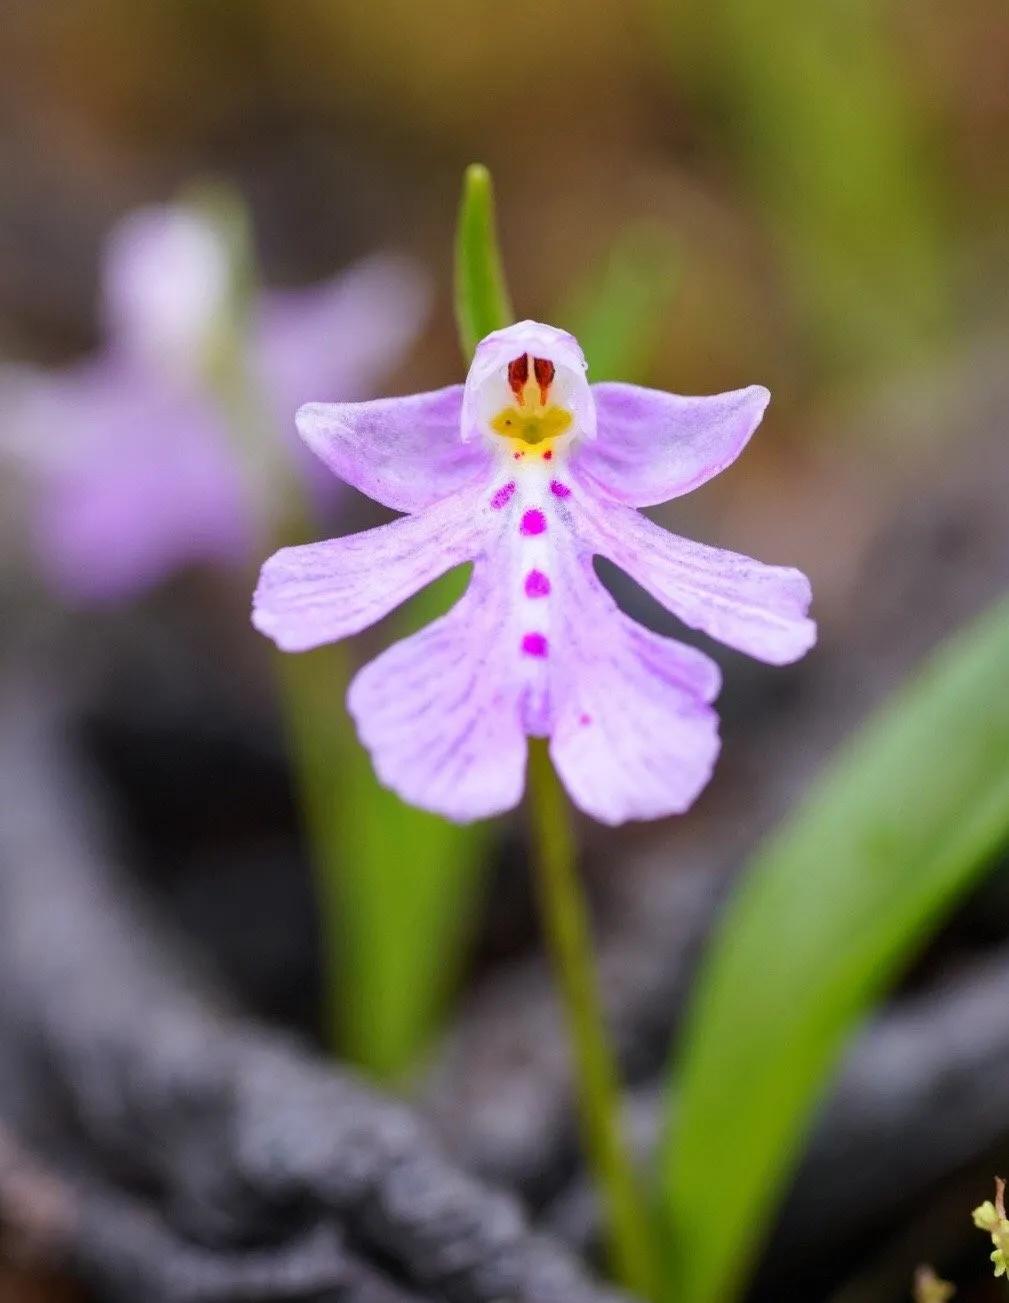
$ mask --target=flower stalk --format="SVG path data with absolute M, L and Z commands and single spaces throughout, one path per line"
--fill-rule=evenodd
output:
M 642 1298 L 655 1297 L 650 1223 L 646 1203 L 622 1130 L 618 1070 L 604 1018 L 587 909 L 577 875 L 575 841 L 568 802 L 552 767 L 545 740 L 531 740 L 529 758 L 529 792 L 535 881 L 542 923 L 562 1000 L 574 1063 L 577 1100 L 584 1145 L 605 1209 L 612 1271 L 619 1282 Z

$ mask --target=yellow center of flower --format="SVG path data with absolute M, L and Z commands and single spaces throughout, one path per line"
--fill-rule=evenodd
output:
M 570 428 L 573 418 L 567 409 L 549 400 L 555 373 L 554 364 L 548 360 L 523 354 L 508 365 L 508 382 L 516 401 L 502 409 L 490 422 L 491 428 L 499 435 L 522 444 L 536 446 L 560 436 Z
M 503 437 L 519 440 L 530 445 L 537 445 L 562 434 L 572 425 L 571 413 L 555 404 L 530 411 L 520 410 L 510 405 L 502 410 L 490 423 L 493 430 Z

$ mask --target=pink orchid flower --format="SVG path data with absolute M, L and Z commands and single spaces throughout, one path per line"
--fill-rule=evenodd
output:
M 22 369 L 4 376 L 0 449 L 22 469 L 31 491 L 31 525 L 38 565 L 52 588 L 71 602 L 111 601 L 128 598 L 194 562 L 237 563 L 247 560 L 283 510 L 288 471 L 316 498 L 321 467 L 297 440 L 274 449 L 242 445 L 208 377 L 208 361 L 227 313 L 231 273 L 228 249 L 218 228 L 187 206 L 144 207 L 124 217 L 109 235 L 102 274 L 103 349 L 60 373 Z M 245 347 L 247 369 L 260 385 L 264 421 L 286 432 L 305 392 L 346 399 L 366 397 L 412 342 L 427 311 L 428 289 L 424 275 L 404 258 L 376 255 L 325 283 L 304 289 L 262 292 L 252 304 Z
M 344 638 L 369 626 L 447 569 L 472 561 L 469 588 L 452 611 L 364 666 L 350 686 L 348 706 L 381 780 L 408 802 L 462 822 L 509 810 L 523 793 L 528 736 L 548 737 L 551 759 L 575 804 L 608 825 L 686 811 L 709 780 L 719 747 L 718 718 L 711 704 L 720 688 L 720 670 L 705 653 L 647 630 L 621 612 L 594 572 L 593 557 L 608 557 L 689 626 L 771 664 L 794 662 L 815 642 L 815 625 L 807 616 L 811 588 L 804 574 L 689 541 L 664 530 L 636 510 L 690 492 L 737 458 L 762 417 L 770 395 L 759 385 L 711 397 L 684 397 L 622 383 L 587 384 L 585 358 L 572 335 L 527 320 L 487 336 L 477 348 L 466 382 L 430 393 L 354 404 L 307 404 L 296 416 L 302 437 L 340 478 L 406 516 L 387 525 L 335 540 L 282 549 L 265 563 L 255 596 L 253 623 L 285 650 L 295 652 Z

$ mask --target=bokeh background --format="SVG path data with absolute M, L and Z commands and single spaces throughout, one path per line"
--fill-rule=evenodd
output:
M 658 515 L 682 533 L 804 569 L 812 578 L 823 643 L 809 662 L 779 673 L 725 654 L 725 760 L 697 810 L 683 820 L 616 831 L 583 826 L 586 880 L 617 935 L 611 950 L 634 1074 L 644 1082 L 664 1055 L 682 986 L 677 918 L 690 916 L 692 951 L 704 940 L 707 901 L 764 830 L 793 805 L 832 748 L 940 641 L 1004 591 L 1009 575 L 1009 148 L 1009 15 L 1000 0 L 866 0 L 584 1 L 383 1 L 149 0 L 7 4 L 0 11 L 0 354 L 7 365 L 60 368 L 100 346 L 99 267 L 106 233 L 124 213 L 208 181 L 229 183 L 247 206 L 262 280 L 269 287 L 309 285 L 378 250 L 409 255 L 431 278 L 431 316 L 384 384 L 390 393 L 438 387 L 462 376 L 451 301 L 452 241 L 462 168 L 477 158 L 494 173 L 503 253 L 518 314 L 594 331 L 602 302 L 623 314 L 631 378 L 688 394 L 766 383 L 774 398 L 758 439 L 731 473 Z M 40 710 L 58 709 L 136 881 L 189 949 L 251 1013 L 322 1038 L 322 956 L 315 895 L 285 761 L 271 653 L 246 622 L 255 570 L 189 570 L 132 602 L 82 609 L 59 602 L 40 580 L 26 536 L 26 488 L 13 466 L 0 470 L 0 650 L 10 683 L 30 668 Z M 432 945 L 445 974 L 408 1072 L 425 1062 L 424 1105 L 480 1169 L 501 1180 L 521 1171 L 541 1135 L 563 1127 L 549 1091 L 560 1068 L 537 1060 L 537 945 L 520 818 L 500 821 L 482 842 L 480 877 L 452 898 L 457 917 Z M 960 1274 L 963 1298 L 995 1298 L 983 1242 L 967 1221 L 1009 1139 L 1005 1013 L 979 1039 L 1001 1058 L 991 1122 L 929 1157 L 929 1100 L 920 1101 L 909 1143 L 924 1153 L 913 1187 L 850 1200 L 836 1215 L 822 1184 L 783 1225 L 756 1287 L 761 1298 L 906 1299 L 914 1262 L 932 1256 Z M 947 984 L 1009 945 L 1009 882 L 995 873 L 942 933 L 897 997 L 942 999 Z M 76 1285 L 0 1267 L 2 1300 L 76 1298 Z M 413 907 L 410 855 L 390 865 L 388 907 L 412 931 L 429 919 Z M 380 1022 L 411 977 L 386 966 L 370 975 L 374 997 L 356 1021 Z M 561 1225 L 572 1159 L 523 1181 L 539 1209 L 559 1200 Z M 366 503 L 343 503 L 339 531 L 373 520 Z M 380 1030 L 352 1056 L 389 1068 Z M 1 811 L 19 800 L 16 769 L 6 773 Z M 655 621 L 641 594 L 624 589 L 620 600 Z

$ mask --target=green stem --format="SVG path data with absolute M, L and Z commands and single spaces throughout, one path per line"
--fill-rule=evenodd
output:
M 623 1285 L 644 1298 L 654 1297 L 654 1276 L 650 1225 L 644 1198 L 622 1134 L 617 1066 L 606 1028 L 593 957 L 589 916 L 577 875 L 574 837 L 567 800 L 554 771 L 544 742 L 533 739 L 530 746 L 529 785 L 536 885 L 544 930 L 562 997 L 572 1049 L 583 1141 L 605 1209 L 614 1274 Z

